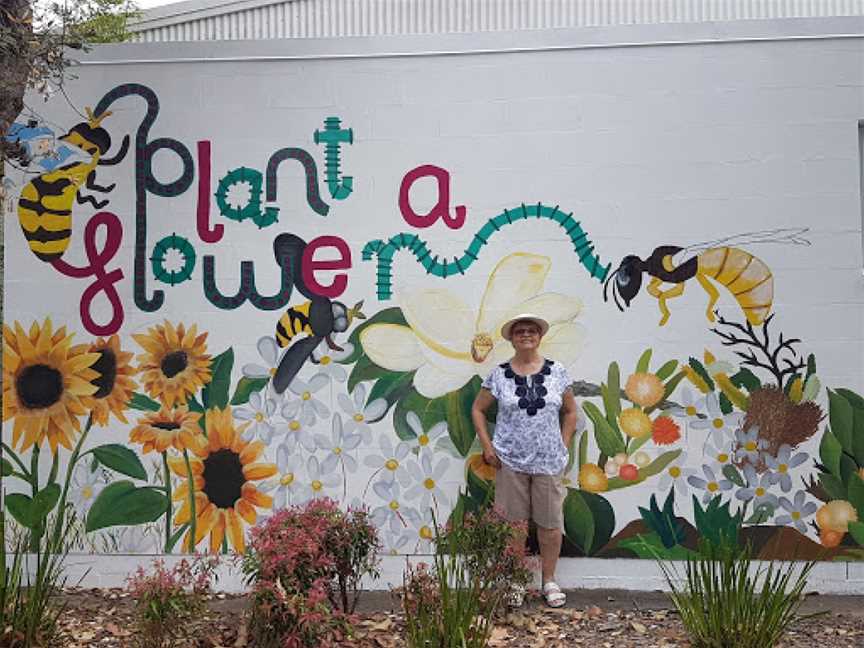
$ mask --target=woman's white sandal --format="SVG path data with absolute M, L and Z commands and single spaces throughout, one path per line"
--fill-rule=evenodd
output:
M 566 596 L 558 585 L 553 581 L 548 581 L 543 586 L 542 590 L 545 601 L 548 606 L 554 608 L 562 607 L 566 602 Z

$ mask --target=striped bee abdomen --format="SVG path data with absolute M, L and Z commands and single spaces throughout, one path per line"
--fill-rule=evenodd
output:
M 726 287 L 736 300 L 744 312 L 747 319 L 752 325 L 761 325 L 770 312 L 773 302 L 773 276 L 767 265 L 758 258 L 740 249 L 731 247 L 710 248 L 699 256 L 699 271 Z

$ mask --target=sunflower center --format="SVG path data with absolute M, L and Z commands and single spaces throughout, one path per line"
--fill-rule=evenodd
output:
M 395 471 L 399 466 L 399 462 L 395 459 L 391 458 L 386 461 L 384 465 L 387 469 L 391 471 Z
M 181 425 L 175 422 L 169 421 L 160 421 L 152 423 L 152 427 L 162 430 L 168 431 L 172 431 L 180 429 Z
M 22 404 L 29 409 L 37 409 L 50 407 L 59 401 L 63 392 L 63 383 L 62 374 L 55 368 L 42 364 L 34 364 L 24 368 L 16 378 L 16 388 Z
M 161 360 L 161 369 L 164 375 L 168 378 L 172 378 L 187 368 L 188 364 L 188 357 L 185 351 L 179 350 L 168 354 Z
M 97 390 L 93 396 L 98 399 L 104 398 L 112 392 L 116 381 L 117 371 L 117 359 L 115 353 L 109 347 L 98 351 L 99 357 L 95 363 L 90 367 L 96 371 L 101 375 L 92 381 L 92 384 L 96 386 Z
M 720 489 L 719 488 L 719 484 L 716 482 L 709 482 L 706 487 L 709 492 L 715 492 Z
M 488 356 L 492 350 L 494 345 L 491 336 L 485 333 L 477 333 L 474 337 L 471 344 L 471 355 L 473 360 L 478 363 L 482 363 Z
M 398 501 L 394 500 L 392 500 L 388 505 L 391 510 L 396 511 L 399 509 L 399 505 Z
M 677 478 L 681 476 L 681 471 L 680 467 L 676 466 L 672 466 L 668 471 L 669 475 L 673 478 Z
M 696 407 L 691 405 L 692 406 L 687 406 L 685 410 L 686 414 L 691 417 L 696 415 L 697 411 Z
M 427 540 L 433 540 L 433 534 L 430 528 L 424 525 L 419 530 L 419 535 L 422 539 Z
M 364 421 L 364 416 L 362 413 L 358 413 L 353 416 L 353 420 L 359 423 Z
M 434 479 L 430 478 L 426 478 L 423 483 L 423 485 L 427 490 L 431 490 L 435 488 L 435 483 Z
M 243 474 L 243 468 L 239 454 L 229 449 L 221 449 L 204 459 L 204 485 L 203 490 L 210 501 L 218 508 L 225 509 L 232 507 L 241 497 L 241 489 L 246 480 Z

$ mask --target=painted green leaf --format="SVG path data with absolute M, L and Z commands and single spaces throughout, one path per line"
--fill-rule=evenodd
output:
M 494 498 L 494 482 L 488 483 L 479 477 L 472 471 L 468 469 L 466 478 L 467 488 L 467 496 L 476 503 L 477 508 L 481 508 L 491 504 Z
M 857 521 L 855 522 L 849 522 L 848 529 L 849 527 L 849 532 L 853 539 L 860 545 L 864 548 L 864 522 Z
M 854 460 L 844 453 L 840 459 L 840 475 L 841 481 L 845 484 L 849 484 L 851 477 L 857 472 L 858 468 L 856 463 Z
M 859 520 L 864 520 L 864 481 L 857 473 L 853 473 L 850 478 L 848 485 L 848 500 L 857 511 Z
M 107 444 L 96 447 L 91 451 L 100 464 L 113 471 L 141 480 L 147 480 L 147 474 L 143 465 L 135 452 L 125 446 L 118 444 Z
M 832 431 L 844 450 L 849 453 L 853 453 L 853 430 L 854 422 L 852 405 L 840 394 L 830 389 L 828 390 L 829 402 L 829 418 Z
M 811 353 L 807 358 L 807 364 L 805 378 L 805 383 L 812 376 L 816 374 L 816 362 L 815 355 Z
M 564 516 L 565 532 L 568 539 L 572 542 L 586 555 L 592 555 L 601 549 L 610 539 L 615 527 L 615 520 L 613 508 L 606 499 L 599 495 L 574 489 L 568 489 L 568 493 L 565 499 L 563 512 Z
M 211 364 L 211 382 L 203 387 L 202 398 L 204 409 L 216 408 L 224 408 L 228 405 L 231 377 L 234 361 L 234 348 L 230 347 L 212 359 Z
M 348 379 L 347 387 L 349 392 L 353 392 L 354 388 L 361 382 L 376 380 L 393 372 L 380 367 L 372 362 L 364 353 L 358 360 L 352 369 Z
M 125 480 L 112 483 L 102 490 L 93 504 L 86 518 L 86 531 L 90 532 L 104 528 L 115 526 L 143 524 L 157 520 L 168 509 L 169 501 L 165 494 L 151 487 L 138 488 L 130 481 Z
M 10 462 L 4 458 L 0 459 L 0 476 L 7 477 L 11 475 L 14 471 L 14 467 L 11 462 Z
M 802 394 L 802 399 L 805 401 L 812 401 L 816 400 L 821 389 L 821 383 L 816 375 L 812 375 L 806 380 Z
M 265 388 L 269 381 L 269 378 L 251 378 L 244 376 L 241 377 L 236 386 L 230 402 L 231 406 L 238 405 L 242 405 L 248 403 L 251 394 L 258 392 Z
M 204 408 L 194 395 L 191 395 L 187 400 L 187 406 L 189 410 L 195 412 L 200 413 L 204 413 Z M 203 422 L 203 417 L 199 420 Z
M 5 506 L 12 516 L 23 526 L 30 529 L 37 528 L 54 508 L 57 504 L 62 490 L 57 483 L 48 485 L 31 498 L 21 493 L 14 493 L 6 495 L 4 499 Z
M 596 405 L 586 400 L 582 405 L 585 412 L 594 425 L 594 430 L 595 440 L 602 453 L 610 457 L 625 451 L 625 445 L 621 434 L 617 429 L 613 429 L 609 424 L 607 420 Z
M 819 453 L 822 465 L 833 475 L 839 477 L 840 473 L 840 458 L 842 454 L 842 448 L 839 442 L 833 434 L 830 427 L 826 427 L 820 445 Z
M 751 393 L 761 387 L 761 381 L 753 372 L 746 368 L 742 368 L 729 378 L 733 385 L 739 388 L 743 387 L 749 392 Z
M 823 490 L 826 492 L 830 499 L 845 499 L 847 495 L 847 490 L 839 477 L 825 473 L 821 473 L 819 476 L 819 482 Z
M 853 455 L 859 466 L 864 466 L 864 408 L 853 407 Z
M 746 485 L 745 481 L 737 468 L 731 464 L 725 464 L 722 469 L 722 474 L 730 481 L 737 486 L 742 488 Z
M 850 403 L 854 408 L 864 409 L 864 397 L 849 389 L 845 388 L 838 388 L 836 392 Z
M 663 453 L 653 460 L 649 465 L 638 469 L 638 477 L 634 480 L 626 480 L 619 477 L 613 477 L 608 480 L 608 490 L 610 491 L 638 484 L 653 476 L 657 475 L 662 471 L 681 454 L 682 450 L 678 450 L 670 451 Z
M 129 408 L 141 411 L 158 411 L 161 409 L 161 405 L 156 401 L 151 399 L 145 395 L 137 392 L 135 392 L 127 403 Z
M 387 408 L 381 416 L 376 421 L 384 418 L 392 406 L 412 389 L 412 385 L 413 377 L 415 372 L 392 372 L 392 370 L 377 380 L 370 391 L 365 404 L 370 403 L 380 398 L 386 399 L 387 404 Z M 368 422 L 376 422 L 371 420 Z
M 618 417 L 621 411 L 620 384 L 620 372 L 617 362 L 612 362 L 609 366 L 607 376 L 606 391 L 602 391 L 606 419 L 610 426 L 616 431 L 618 431 Z
M 719 396 L 719 406 L 721 411 L 724 415 L 729 414 L 733 411 L 734 407 L 732 403 L 729 399 L 725 393 L 721 392 Z
M 762 503 L 755 508 L 752 514 L 744 523 L 750 525 L 759 525 L 769 521 L 774 514 L 776 507 L 767 503 Z
M 636 373 L 642 372 L 643 373 L 648 372 L 652 355 L 652 349 L 648 348 L 643 352 L 638 360 L 636 367 Z
M 715 390 L 715 385 L 713 380 L 701 362 L 697 358 L 691 357 L 687 360 L 690 366 L 705 382 L 711 391 Z
M 587 463 L 587 458 L 589 435 L 587 429 L 580 434 L 578 449 L 578 465 L 580 469 L 583 465 Z
M 172 534 L 168 540 L 167 545 L 165 549 L 166 553 L 171 552 L 184 533 L 188 530 L 190 525 L 187 522 L 180 527 Z
M 407 323 L 399 307 L 391 307 L 379 311 L 353 329 L 347 341 L 353 346 L 352 354 L 338 361 L 342 364 L 353 364 L 357 362 L 364 353 L 359 338 L 361 332 L 367 327 L 373 324 L 395 324 L 407 326 Z
M 457 449 L 463 457 L 467 456 L 476 435 L 471 418 L 471 408 L 478 392 L 482 381 L 478 376 L 475 376 L 458 391 L 451 392 L 444 396 L 446 416 L 450 438 Z
M 678 361 L 674 359 L 663 364 L 657 371 L 655 375 L 662 381 L 666 379 L 673 374 L 678 365 Z
M 647 534 L 639 534 L 633 537 L 622 540 L 618 546 L 634 552 L 638 558 L 652 559 L 677 560 L 685 560 L 697 556 L 694 552 L 680 545 L 676 545 L 670 548 L 666 548 L 663 544 L 662 540 L 656 532 L 652 532 Z
M 398 437 L 403 440 L 416 440 L 416 434 L 407 422 L 407 412 L 412 411 L 417 414 L 426 432 L 436 423 L 446 419 L 446 408 L 443 399 L 428 399 L 422 396 L 412 388 L 405 396 L 398 401 L 394 410 L 393 421 L 394 429 Z

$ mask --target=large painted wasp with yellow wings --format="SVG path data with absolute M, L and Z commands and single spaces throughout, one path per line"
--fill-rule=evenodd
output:
M 649 275 L 651 279 L 646 289 L 649 294 L 657 299 L 661 314 L 660 326 L 666 325 L 670 315 L 667 300 L 683 295 L 686 282 L 695 277 L 710 298 L 705 314 L 710 322 L 715 321 L 714 308 L 720 295 L 715 283 L 725 288 L 734 298 L 751 325 L 760 325 L 770 313 L 773 302 L 773 276 L 767 265 L 760 259 L 737 246 L 750 244 L 777 243 L 809 245 L 809 241 L 802 237 L 808 228 L 787 228 L 746 233 L 684 247 L 669 245 L 659 246 L 644 260 L 635 255 L 626 256 L 604 284 L 604 300 L 608 302 L 608 287 L 612 284 L 612 293 L 616 306 L 623 312 L 624 308 L 619 301 L 619 296 L 628 307 L 641 288 L 643 274 Z M 674 284 L 671 288 L 661 290 L 663 283 Z
M 291 264 L 294 285 L 308 301 L 289 307 L 277 322 L 275 334 L 278 346 L 287 348 L 279 361 L 273 380 L 273 387 L 279 395 L 284 392 L 316 348 L 324 340 L 331 350 L 343 351 L 333 340 L 334 334 L 346 332 L 354 319 L 366 319 L 361 310 L 362 301 L 349 308 L 344 304 L 313 293 L 303 281 L 301 261 L 307 243 L 294 234 L 282 233 L 274 241 L 274 253 L 278 263 L 287 262 Z

